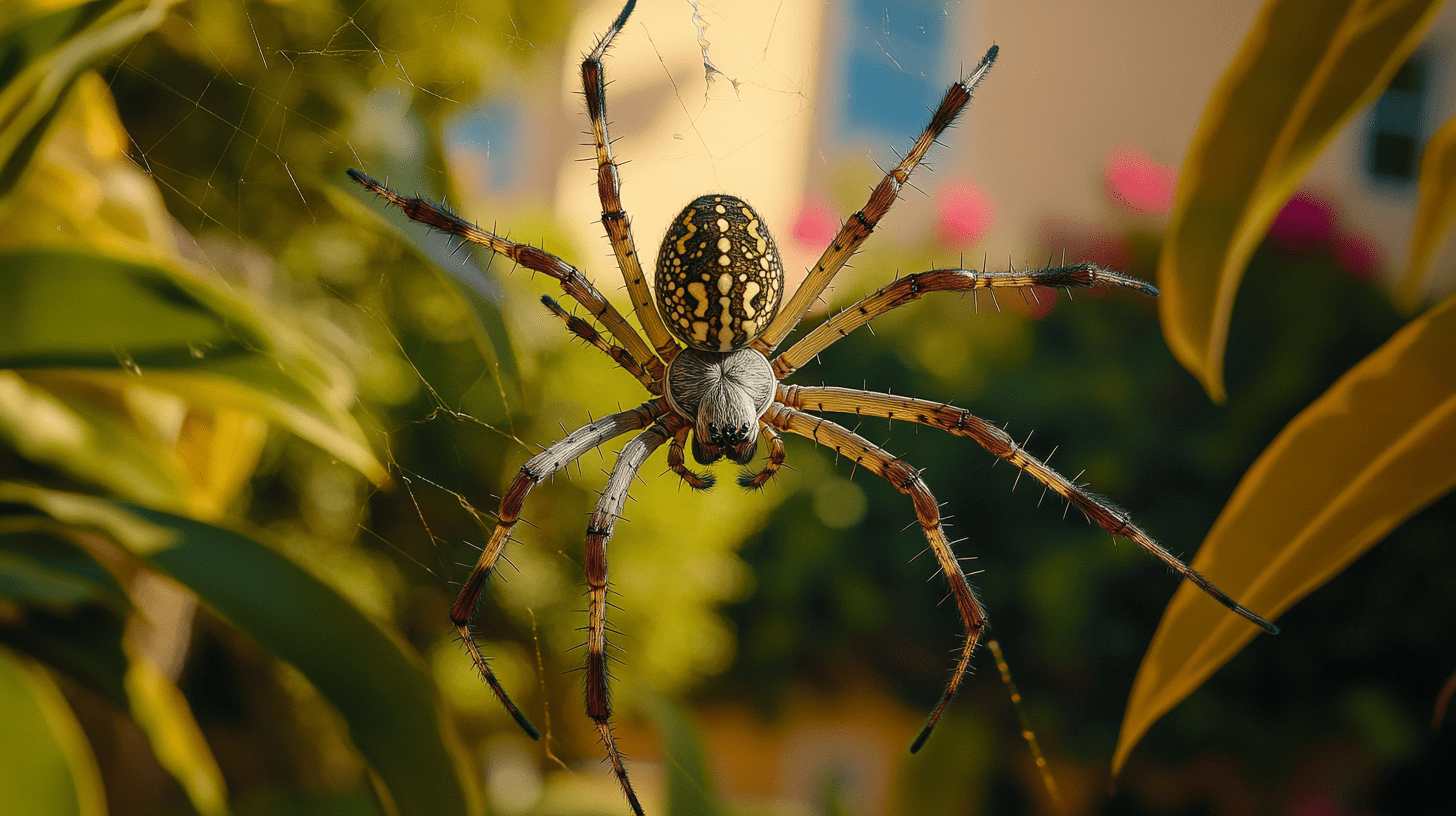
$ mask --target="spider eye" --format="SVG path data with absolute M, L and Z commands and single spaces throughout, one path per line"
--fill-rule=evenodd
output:
M 726 352 L 744 347 L 761 333 L 778 311 L 785 279 L 777 247 L 765 223 L 751 206 L 735 196 L 716 194 L 700 197 L 686 206 L 670 224 L 659 251 L 654 284 L 658 310 L 671 332 L 686 345 L 703 351 Z

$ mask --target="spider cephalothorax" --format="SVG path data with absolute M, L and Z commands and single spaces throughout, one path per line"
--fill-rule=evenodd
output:
M 693 423 L 693 456 L 700 464 L 709 465 L 724 456 L 739 464 L 747 465 L 756 455 L 759 420 L 772 404 L 776 382 L 771 366 L 761 353 L 751 348 L 723 353 L 688 348 L 678 353 L 668 368 L 665 394 L 669 407 Z
M 938 505 L 916 468 L 821 414 L 838 413 L 912 422 L 968 438 L 1045 486 L 1109 533 L 1130 539 L 1234 612 L 1272 633 L 1274 626 L 1236 603 L 1137 527 L 1125 513 L 1064 477 L 1016 443 L 1001 427 L 947 403 L 855 389 L 784 384 L 801 366 L 871 319 L 932 293 L 1004 288 L 1117 286 L 1156 296 L 1152 285 L 1087 263 L 1035 270 L 982 271 L 940 268 L 901 277 L 819 324 L 782 352 L 775 351 L 876 227 L 930 147 L 953 122 L 996 59 L 994 46 L 967 77 L 950 86 L 916 143 L 874 189 L 864 207 L 848 218 L 801 285 L 784 304 L 782 265 L 766 224 L 750 206 L 732 195 L 710 194 L 692 201 L 669 225 L 657 263 L 656 298 L 649 292 L 620 195 L 620 182 L 607 131 L 603 56 L 634 10 L 631 0 L 582 63 L 582 77 L 595 148 L 602 220 L 646 340 L 579 270 L 543 249 L 513 242 L 473 225 L 422 199 L 405 197 L 352 169 L 351 177 L 404 211 L 407 216 L 550 276 L 604 328 L 610 340 L 591 321 L 570 314 L 548 297 L 542 299 L 573 333 L 609 355 L 653 396 L 636 408 L 603 417 L 571 433 L 525 463 L 502 497 L 497 524 L 449 614 L 483 680 L 529 735 L 539 734 L 505 692 L 477 647 L 471 626 L 485 586 L 500 559 L 531 489 L 603 442 L 630 432 L 639 432 L 621 450 L 586 529 L 584 564 L 588 594 L 585 688 L 587 712 L 597 727 L 615 775 L 635 815 L 643 814 L 612 732 L 607 665 L 607 546 L 633 480 L 649 456 L 666 442 L 668 467 L 693 488 L 708 488 L 714 481 L 685 467 L 682 451 L 690 435 L 695 460 L 707 465 L 724 456 L 743 465 L 753 460 L 760 434 L 769 440 L 769 459 L 760 471 L 744 473 L 740 485 L 761 488 L 787 458 L 779 430 L 805 437 L 875 474 L 909 497 L 937 567 L 948 583 L 965 631 L 952 677 L 910 751 L 920 749 L 961 685 L 987 620 L 946 535 Z

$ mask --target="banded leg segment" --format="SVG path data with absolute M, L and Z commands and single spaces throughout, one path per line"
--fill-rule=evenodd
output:
M 929 123 L 905 158 L 887 174 L 873 191 L 865 206 L 847 221 L 792 297 L 759 337 L 750 345 L 769 357 L 833 280 L 839 271 L 864 242 L 896 200 L 914 168 L 921 162 L 931 146 L 945 131 L 969 102 L 975 88 L 988 72 L 999 50 L 993 45 L 969 76 L 951 86 L 946 92 Z
M 934 292 L 964 292 L 996 288 L 1028 288 L 1034 286 L 1057 288 L 1087 288 L 1099 286 L 1120 286 L 1153 296 L 1159 291 L 1144 281 L 1104 269 L 1093 263 L 1080 263 L 1055 268 L 987 273 L 962 269 L 938 269 L 914 274 L 901 278 L 869 295 L 825 321 L 772 360 L 775 377 L 783 379 L 843 337 L 879 316 Z
M 955 555 L 942 526 L 937 502 L 915 468 L 847 429 L 826 419 L 811 416 L 776 402 L 768 410 L 764 420 L 776 428 L 808 438 L 870 470 L 912 498 L 918 520 L 941 572 L 946 576 L 966 632 L 961 652 L 943 694 L 911 748 L 912 754 L 922 747 L 958 690 L 980 637 L 987 624 L 985 613 Z
M 660 383 L 666 371 L 663 364 L 626 320 L 580 271 L 560 258 L 542 249 L 510 241 L 463 220 L 441 207 L 421 198 L 404 196 L 379 183 L 358 170 L 350 169 L 346 172 L 351 178 L 398 208 L 410 219 L 455 236 L 465 242 L 486 247 L 533 271 L 541 272 L 557 280 L 563 290 L 587 309 L 627 351 L 640 367 Z
M 1236 602 L 1199 573 L 1188 566 L 1133 523 L 1126 512 L 1072 482 L 1021 447 L 1002 429 L 962 409 L 945 404 L 912 398 L 837 387 L 780 386 L 776 400 L 786 406 L 800 410 L 873 416 L 912 422 L 937 428 L 953 435 L 969 437 L 993 455 L 1010 463 L 1080 509 L 1088 519 L 1112 535 L 1128 538 L 1233 612 L 1271 633 L 1278 633 L 1277 627 Z
M 597 184 L 602 212 L 601 218 L 621 271 L 636 314 L 656 352 L 664 362 L 670 362 L 680 349 L 660 317 L 646 282 L 630 225 L 630 219 L 621 204 L 621 185 L 617 164 L 613 158 L 607 122 L 603 58 L 612 41 L 621 30 L 635 7 L 636 0 L 628 0 L 617 18 L 585 58 L 581 67 L 584 94 L 595 144 L 598 169 Z
M 589 321 L 567 312 L 551 297 L 543 295 L 541 301 L 553 314 L 564 321 L 568 330 L 582 339 L 605 353 L 643 385 L 650 393 L 661 396 L 662 392 L 662 384 L 652 379 L 637 363 L 625 349 L 606 340 Z
M 540 734 L 508 696 L 489 667 L 475 640 L 471 627 L 486 582 L 494 570 L 513 529 L 518 520 L 527 495 L 534 486 L 592 449 L 617 436 L 647 426 L 669 411 L 663 399 L 644 403 L 634 409 L 605 417 L 580 428 L 527 462 L 504 494 L 498 514 L 498 522 L 452 607 L 450 617 L 482 678 L 522 729 L 535 740 Z
M 608 583 L 607 545 L 625 502 L 630 487 L 642 465 L 654 450 L 676 433 L 681 422 L 674 416 L 663 422 L 656 423 L 627 443 L 620 452 L 588 525 L 584 561 L 589 597 L 586 678 L 586 707 L 600 734 L 614 773 L 635 815 L 642 816 L 643 811 L 630 783 L 621 754 L 616 746 L 611 724 L 611 704 L 608 683 L 606 625 Z

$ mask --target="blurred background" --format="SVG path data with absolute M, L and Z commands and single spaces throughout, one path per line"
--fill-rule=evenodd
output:
M 319 361 L 320 403 L 379 460 L 286 423 L 229 425 L 209 414 L 212 443 L 233 445 L 235 479 L 187 481 L 164 501 L 137 494 L 123 457 L 78 462 L 12 428 L 0 442 L 4 478 L 120 499 L 242 532 L 300 566 L 395 641 L 439 688 L 447 746 L 491 814 L 625 814 L 581 701 L 581 539 L 617 442 L 532 492 L 502 579 L 489 588 L 478 622 L 484 653 L 546 738 L 529 741 L 479 682 L 445 618 L 506 486 L 533 453 L 591 419 L 642 402 L 642 388 L 540 307 L 555 284 L 411 225 L 347 181 L 349 166 L 567 259 L 629 309 L 599 218 L 577 65 L 619 9 L 614 2 L 195 0 L 169 7 L 153 31 L 111 53 L 76 89 L 5 201 L 5 251 L 70 242 L 176 266 Z M 1002 55 L 970 106 L 815 314 L 843 306 L 899 275 L 948 265 L 1000 269 L 1086 259 L 1152 281 L 1180 166 L 1208 98 L 1261 4 L 909 2 L 641 2 L 607 58 L 608 110 L 638 247 L 651 257 L 672 213 L 709 190 L 742 195 L 766 217 L 783 249 L 792 286 L 922 127 L 945 87 L 997 43 Z M 992 814 L 1057 812 L 988 652 L 924 752 L 906 750 L 947 677 L 961 630 L 901 493 L 795 437 L 786 468 L 761 493 L 743 494 L 721 464 L 711 493 L 683 490 L 659 456 L 647 464 L 611 545 L 619 738 L 651 813 Z M 867 419 L 856 430 L 925 470 L 986 606 L 1069 814 L 1397 814 L 1449 801 L 1456 742 L 1435 711 L 1456 665 L 1456 498 L 1440 499 L 1295 608 L 1151 730 L 1116 780 L 1108 769 L 1133 676 L 1177 580 L 1132 544 L 1112 541 L 970 442 Z M 951 401 L 991 420 L 1121 507 L 1174 552 L 1190 559 L 1248 466 L 1293 416 L 1406 322 L 1389 292 L 1405 270 L 1421 145 L 1456 109 L 1456 11 L 1447 6 L 1391 88 L 1337 136 L 1255 253 L 1231 321 L 1225 404 L 1214 404 L 1166 348 L 1154 301 L 1124 292 L 925 299 L 844 340 L 792 379 Z M 42 665 L 76 716 L 112 814 L 184 814 L 207 808 L 129 704 L 47 644 L 96 638 L 146 656 L 179 693 L 213 757 L 231 813 L 386 813 L 394 806 L 358 752 L 358 721 L 216 602 L 74 540 L 76 562 L 103 562 L 126 592 L 87 589 L 38 601 L 10 580 L 0 601 L 0 642 Z M 128 427 L 155 430 L 156 402 L 60 377 L 24 380 L 98 411 L 125 403 Z M 68 12 L 99 20 L 109 5 L 33 1 L 0 15 L 12 47 Z M 281 604 L 279 585 L 237 575 L 238 605 Z M 350 649 L 349 637 L 306 614 L 291 623 L 330 648 Z M 1432 297 L 1456 287 L 1449 241 L 1425 286 Z M 55 554 L 7 527 L 7 552 Z M 150 363 L 115 353 L 109 363 L 143 378 Z M 55 298 L 90 297 L 59 275 Z M 297 361 L 274 349 L 263 357 L 284 370 Z

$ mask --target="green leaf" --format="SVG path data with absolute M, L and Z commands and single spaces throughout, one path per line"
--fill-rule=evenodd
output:
M 66 10 L 24 26 L 20 40 L 8 40 L 6 57 L 32 60 L 0 87 L 0 196 L 14 188 L 77 77 L 89 67 L 112 54 L 122 46 L 158 27 L 177 0 L 122 0 L 94 18 L 90 17 L 100 6 Z
M 201 601 L 272 654 L 296 667 L 342 714 L 352 740 L 385 789 L 387 805 L 399 814 L 447 816 L 478 813 L 480 800 L 465 769 L 462 750 L 423 661 L 395 634 L 380 627 L 330 588 L 280 554 L 239 533 L 157 511 L 12 483 L 0 483 L 0 502 L 26 503 L 69 525 L 105 533 L 154 568 L 189 588 Z
M 86 603 L 101 603 L 114 610 L 123 611 L 129 608 L 129 602 L 114 578 L 88 555 L 65 538 L 41 529 L 0 532 L 0 598 L 56 609 L 62 609 Z
M 107 811 L 99 769 L 80 726 L 54 681 L 42 668 L 0 646 L 0 815 L 13 816 L 104 816 Z
M 161 266 L 71 251 L 25 250 L 0 254 L 0 368 L 25 369 L 28 381 L 55 389 L 67 383 L 116 391 L 133 384 L 173 393 L 194 407 L 231 408 L 258 415 L 317 445 L 382 485 L 389 480 L 348 408 L 354 391 L 350 374 L 321 349 L 242 299 L 197 277 Z M 145 478 L 132 490 L 118 490 L 118 495 L 170 508 L 178 505 L 136 492 L 147 483 L 159 497 L 177 491 L 163 465 L 147 462 L 149 454 L 92 415 L 91 451 L 71 451 L 68 458 L 83 465 L 102 443 L 119 449 L 97 461 L 92 481 L 104 484 L 134 478 L 104 465 L 122 465 L 130 450 L 132 466 Z M 45 436 L 48 428 L 23 425 L 13 433 Z M 65 452 L 57 450 L 48 461 L 57 464 Z M 72 399 L 63 410 L 80 410 Z M 38 374 L 36 368 L 61 369 Z
M 700 734 L 686 712 L 670 701 L 662 698 L 656 706 L 655 717 L 662 731 L 665 752 L 668 758 L 667 777 L 667 816 L 721 816 L 725 811 L 723 804 L 713 787 Z
M 1422 286 L 1435 254 L 1456 218 L 1456 116 L 1452 116 L 1427 142 L 1423 149 L 1419 181 L 1419 201 L 1411 241 L 1409 265 L 1400 287 L 1400 300 L 1406 309 L 1413 309 L 1420 303 Z
M 1225 399 L 1222 368 L 1229 322 L 1236 293 L 1250 256 L 1310 165 L 1346 120 L 1375 97 L 1405 61 L 1431 23 L 1437 0 L 1269 0 L 1211 97 L 1182 168 L 1174 208 L 1160 259 L 1158 283 L 1162 291 L 1159 306 L 1166 341 L 1180 362 L 1196 376 L 1214 401 Z
M 78 400 L 67 401 L 28 381 L 13 371 L 0 369 L 0 439 L 29 461 L 50 466 L 83 483 L 98 486 L 126 499 L 176 509 L 184 506 L 187 484 L 168 458 L 166 450 L 142 436 L 121 417 Z
M 1456 366 L 1452 366 L 1452 350 L 1456 348 L 1456 299 L 1454 295 L 1413 321 L 1353 368 L 1289 423 L 1244 476 L 1191 564 L 1235 599 L 1271 620 L 1337 574 L 1403 521 L 1456 486 Z M 1163 617 L 1134 682 L 1114 761 L 1114 773 L 1149 727 L 1237 653 L 1260 631 L 1184 582 L 1176 592 Z
M 123 658 L 120 620 L 113 626 L 95 626 L 94 615 L 80 626 L 62 632 L 31 614 L 22 631 L 6 633 L 38 658 L 125 706 L 150 742 L 158 760 L 178 781 L 201 816 L 226 816 L 228 809 L 222 775 L 181 691 L 149 658 L 130 649 Z M 76 546 L 58 536 L 35 533 L 0 534 L 0 595 L 23 603 L 54 607 L 104 600 L 125 609 L 127 603 L 113 577 Z M 28 520 L 24 517 L 10 516 L 11 525 Z M 113 660 L 97 660 L 109 654 Z M 110 642 L 97 642 L 99 636 Z

